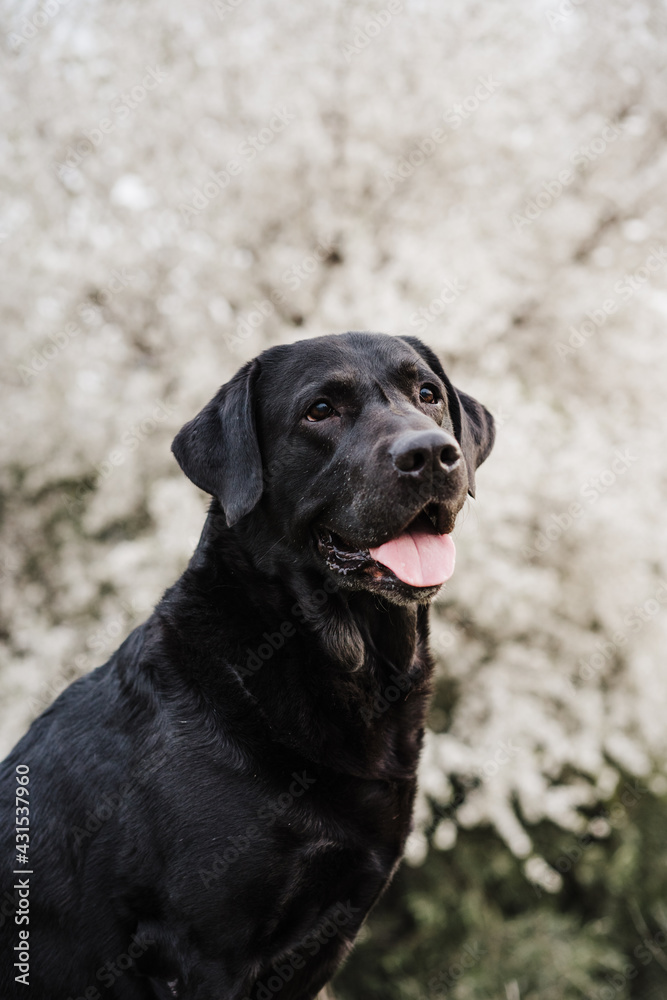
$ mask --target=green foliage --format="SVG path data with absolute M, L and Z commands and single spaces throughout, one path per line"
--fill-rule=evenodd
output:
M 614 800 L 590 818 L 589 833 L 573 834 L 546 822 L 530 829 L 538 852 L 560 873 L 564 884 L 558 893 L 549 893 L 526 878 L 521 864 L 490 829 L 460 830 L 457 845 L 450 852 L 431 851 L 422 868 L 404 867 L 371 917 L 352 956 L 333 984 L 338 1000 L 434 1000 L 441 997 L 465 1000 L 662 1000 L 667 995 L 667 802 L 650 793 L 642 784 L 627 779 Z

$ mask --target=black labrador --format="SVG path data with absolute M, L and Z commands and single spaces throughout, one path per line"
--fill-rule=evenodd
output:
M 0 984 L 2 997 L 47 1000 L 181 998 L 191 1000 L 311 1000 L 326 983 L 349 951 L 361 924 L 397 869 L 409 830 L 433 662 L 428 650 L 428 604 L 454 568 L 451 530 L 494 439 L 493 419 L 481 404 L 454 388 L 434 353 L 416 338 L 348 332 L 271 348 L 243 367 L 177 435 L 172 449 L 186 476 L 213 497 L 200 542 L 184 574 L 106 664 L 74 683 L 37 719 L 1 767 Z

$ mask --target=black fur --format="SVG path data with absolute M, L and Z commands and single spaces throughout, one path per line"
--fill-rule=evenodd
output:
M 397 535 L 428 502 L 435 502 L 441 530 L 450 530 L 493 440 L 493 420 L 480 404 L 453 388 L 435 355 L 416 339 L 352 332 L 271 348 L 241 370 L 176 437 L 173 451 L 186 474 L 213 497 L 199 545 L 183 575 L 106 664 L 73 684 L 39 717 L 0 768 L 0 990 L 2 997 L 38 1000 L 185 998 L 189 1000 L 311 1000 L 330 978 L 400 862 L 409 828 L 433 663 L 428 652 L 428 603 L 438 588 L 412 589 L 370 558 L 367 549 Z M 451 473 L 398 473 L 388 451 L 400 434 L 430 430 L 464 456 Z M 16 765 L 29 765 L 30 836 L 28 867 L 16 861 Z M 13 963 L 20 930 L 29 931 L 30 987 L 17 982 Z M 14 914 L 23 912 L 16 883 L 29 881 L 29 923 L 16 923 Z M 331 417 L 313 423 L 304 416 L 323 397 L 335 408 Z M 425 382 L 436 391 L 435 403 L 423 403 L 418 394 Z

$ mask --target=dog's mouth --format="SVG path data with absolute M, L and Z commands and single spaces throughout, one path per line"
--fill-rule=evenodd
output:
M 392 576 L 413 588 L 428 588 L 440 586 L 452 576 L 455 563 L 455 545 L 449 533 L 453 527 L 453 517 L 445 505 L 434 501 L 429 503 L 396 535 L 384 543 L 366 548 L 347 542 L 329 528 L 318 529 L 318 546 L 329 568 L 342 575 L 348 575 L 354 572 L 367 571 L 374 577 Z

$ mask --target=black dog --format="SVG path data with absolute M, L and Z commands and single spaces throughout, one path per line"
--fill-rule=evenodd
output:
M 105 665 L 70 686 L 31 728 L 0 768 L 2 819 L 0 870 L 0 985 L 3 998 L 30 996 L 31 1000 L 177 998 L 196 1000 L 311 1000 L 333 974 L 399 863 L 409 829 L 432 664 L 427 647 L 428 603 L 454 569 L 450 531 L 493 441 L 493 420 L 482 406 L 453 387 L 436 356 L 417 339 L 351 332 L 271 348 L 245 366 L 177 436 L 172 449 L 186 475 L 213 498 L 199 545 L 182 577 Z

